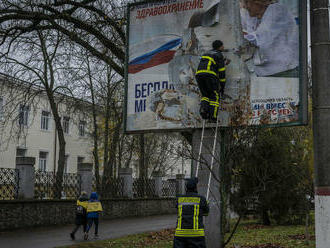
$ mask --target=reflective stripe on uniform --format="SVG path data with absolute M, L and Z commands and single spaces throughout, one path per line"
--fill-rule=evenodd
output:
M 200 100 L 203 101 L 210 102 L 209 98 L 205 97 L 204 97 Z
M 193 222 L 193 228 L 195 231 L 196 227 L 196 215 L 197 211 L 196 210 L 197 206 L 195 205 L 194 204 L 194 209 Z
M 217 91 L 214 91 L 214 92 L 216 96 L 216 102 L 219 103 L 219 95 Z
M 226 70 L 226 68 L 224 67 L 220 68 L 219 67 L 218 71 L 221 72 Z
M 220 79 L 220 82 L 226 82 L 226 79 Z
M 219 107 L 220 106 L 214 106 L 214 109 L 213 118 L 217 118 L 217 111 Z
M 217 111 L 219 107 L 219 95 L 216 90 L 215 92 L 214 90 L 214 92 L 216 96 L 216 101 L 210 101 L 210 105 L 213 106 L 214 106 L 214 108 L 213 117 L 216 118 L 217 116 Z
M 182 237 L 194 237 L 205 236 L 205 234 L 204 229 L 176 229 L 175 234 L 175 236 Z
M 180 229 L 181 229 L 182 221 L 182 206 L 181 204 L 178 208 L 180 209 L 178 209 L 179 215 L 178 224 L 177 228 Z
M 197 231 L 199 227 L 199 220 L 198 222 L 199 214 L 199 210 L 200 206 L 198 204 L 197 208 L 196 219 L 196 227 Z
M 210 70 L 198 70 L 196 73 L 196 75 L 202 73 L 208 73 L 216 76 L 218 75 L 214 72 Z
M 179 205 L 181 203 L 188 203 L 186 202 L 198 203 L 200 202 L 200 198 L 198 197 L 179 197 L 178 200 Z
M 209 56 L 202 56 L 202 59 L 207 59 L 215 64 L 216 64 L 215 60 L 211 57 Z

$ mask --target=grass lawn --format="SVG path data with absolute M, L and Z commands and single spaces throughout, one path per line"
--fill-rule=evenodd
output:
M 239 225 L 238 229 L 230 243 L 226 247 L 232 248 L 236 246 L 240 248 L 315 248 L 314 226 L 309 228 L 309 232 L 311 237 L 308 245 L 305 239 L 305 226 L 300 225 L 288 226 L 264 226 L 260 225 L 255 222 L 251 221 L 243 221 L 243 223 Z
M 315 248 L 314 226 L 309 228 L 311 239 L 308 245 L 304 239 L 305 227 L 303 226 L 272 226 L 268 227 L 257 224 L 255 221 L 242 221 L 236 233 L 230 243 L 225 247 L 232 248 L 308 248 Z M 137 247 L 152 248 L 171 248 L 174 232 L 174 230 L 166 230 L 159 232 L 154 232 L 127 236 L 122 238 L 102 241 L 90 242 L 85 242 L 70 246 L 65 246 L 65 248 L 133 248 Z

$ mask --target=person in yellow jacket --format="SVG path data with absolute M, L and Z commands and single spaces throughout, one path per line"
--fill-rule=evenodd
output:
M 83 225 L 83 232 L 87 231 L 86 230 L 87 224 L 87 215 L 86 217 L 87 212 L 86 212 L 88 201 L 88 196 L 86 192 L 84 190 L 77 201 L 76 206 L 76 216 L 75 223 L 76 225 L 72 232 L 70 234 L 71 239 L 74 240 L 75 240 L 75 233 L 77 232 L 81 225 Z
M 202 55 L 196 72 L 196 79 L 202 96 L 200 106 L 200 114 L 203 120 L 207 120 L 216 121 L 220 102 L 220 97 L 223 97 L 225 87 L 226 83 L 226 67 L 231 61 L 225 58 L 222 53 L 225 49 L 222 41 L 216 39 L 212 44 L 213 49 L 207 52 Z
M 84 238 L 86 241 L 88 238 L 88 233 L 94 222 L 95 226 L 95 231 L 94 233 L 96 239 L 98 236 L 99 217 L 99 213 L 103 211 L 103 209 L 101 203 L 98 199 L 98 196 L 96 192 L 92 192 L 89 200 L 87 206 L 87 226 Z
M 178 211 L 177 226 L 176 230 L 173 244 L 173 248 L 188 248 L 192 247 L 201 248 L 206 248 L 204 229 L 203 216 L 208 215 L 209 211 L 209 205 L 205 197 L 198 194 L 197 189 L 197 178 L 189 179 L 186 184 L 186 194 L 177 197 L 177 207 Z

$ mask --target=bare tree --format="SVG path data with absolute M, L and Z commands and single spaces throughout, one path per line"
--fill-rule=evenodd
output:
M 123 67 L 125 56 L 124 48 L 126 41 L 124 26 L 125 24 L 123 7 L 126 1 L 98 0 L 47 0 L 43 1 L 37 0 L 2 0 L 0 4 L 0 45 L 31 33 L 37 31 L 55 30 L 66 36 L 69 39 L 83 47 L 93 55 L 103 61 L 116 71 L 119 75 L 124 76 L 124 71 Z
M 65 158 L 65 144 L 66 146 L 59 110 L 59 105 L 65 98 L 61 93 L 66 86 L 58 84 L 57 80 L 60 76 L 63 64 L 63 55 L 61 50 L 61 46 L 63 41 L 63 36 L 58 32 L 50 30 L 42 31 L 43 30 L 38 30 L 23 37 L 18 37 L 8 42 L 4 42 L 2 45 L 6 47 L 6 51 L 1 53 L 1 64 L 5 70 L 12 73 L 16 77 L 22 78 L 30 82 L 34 90 L 33 94 L 29 91 L 24 94 L 31 100 L 33 95 L 46 94 L 55 123 L 59 142 L 59 150 L 58 167 L 56 177 L 57 188 L 56 197 L 60 197 L 61 195 L 64 168 Z

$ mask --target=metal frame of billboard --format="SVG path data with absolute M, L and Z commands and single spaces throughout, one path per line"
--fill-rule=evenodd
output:
M 298 0 L 299 16 L 299 64 L 299 106 L 301 106 L 299 109 L 299 121 L 293 122 L 274 124 L 248 125 L 243 125 L 247 128 L 255 128 L 257 127 L 262 128 L 283 127 L 302 126 L 308 124 L 308 54 L 307 15 L 307 0 Z M 125 70 L 125 94 L 124 111 L 123 115 L 124 119 L 124 133 L 129 134 L 155 133 L 174 132 L 189 132 L 203 127 L 194 128 L 192 127 L 187 128 L 171 129 L 151 129 L 145 130 L 127 131 L 127 111 L 128 83 L 128 74 L 129 44 L 130 30 L 129 32 L 130 24 L 130 8 L 133 6 L 144 5 L 142 4 L 162 2 L 162 0 L 146 0 L 141 2 L 129 3 L 127 6 L 127 10 L 126 17 L 127 21 L 126 32 L 126 43 Z M 219 128 L 223 129 L 234 128 L 231 126 L 226 127 L 222 126 Z M 214 127 L 216 126 L 211 124 L 207 127 Z M 238 128 L 242 126 L 234 126 Z

